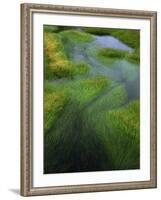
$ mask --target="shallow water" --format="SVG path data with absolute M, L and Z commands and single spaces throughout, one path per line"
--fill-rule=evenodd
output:
M 140 93 L 139 88 L 139 66 L 136 64 L 131 63 L 124 59 L 118 59 L 114 61 L 105 63 L 100 62 L 93 54 L 89 53 L 97 48 L 113 48 L 125 51 L 131 52 L 134 50 L 119 40 L 111 36 L 94 36 L 94 40 L 93 41 L 89 43 L 85 43 L 77 45 L 73 42 L 70 42 L 64 43 L 65 47 L 65 49 L 69 57 L 74 61 L 78 62 L 83 61 L 89 64 L 90 66 L 90 70 L 87 76 L 82 77 L 80 76 L 76 76 L 75 79 L 76 79 L 99 75 L 103 75 L 108 77 L 114 81 L 118 82 L 120 84 L 124 85 L 125 88 L 128 94 L 129 100 L 134 100 L 138 98 Z M 67 81 L 66 79 L 62 79 L 63 82 Z
M 112 36 L 95 36 L 95 40 L 90 44 L 96 46 L 100 48 L 111 48 L 118 49 L 130 52 L 134 51 L 133 50 L 133 49 L 129 47 L 125 44 L 123 43 L 119 40 Z

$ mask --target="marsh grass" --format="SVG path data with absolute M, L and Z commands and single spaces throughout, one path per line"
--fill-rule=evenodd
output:
M 139 155 L 140 149 L 140 136 L 139 138 L 140 133 L 139 129 L 140 125 L 139 116 L 139 103 L 138 101 L 134 101 L 127 106 L 121 108 L 117 108 L 109 110 L 104 109 L 104 111 L 100 111 L 94 112 L 90 113 L 90 114 L 86 120 L 87 121 L 91 121 L 93 126 L 96 131 L 103 139 L 103 144 L 106 148 L 106 150 L 108 153 L 110 161 L 110 163 L 110 167 L 111 165 L 113 170 L 134 169 L 138 169 L 140 165 L 139 161 L 140 159 Z M 108 165 L 109 163 L 105 163 Z
M 127 55 L 126 59 L 130 62 L 137 63 L 135 64 L 140 64 L 140 50 L 141 49 L 137 48 L 131 53 L 127 54 Z
M 140 164 L 139 162 L 140 146 L 140 122 L 139 117 L 140 115 L 139 102 L 137 101 L 133 102 L 131 102 L 127 107 L 116 110 L 109 111 L 106 115 L 107 123 L 107 130 L 106 134 L 108 134 L 107 148 L 111 153 L 111 159 L 113 163 L 114 168 L 117 169 L 135 169 L 139 168 Z
M 45 72 L 44 95 L 44 173 L 55 173 L 78 172 L 88 171 L 113 170 L 138 169 L 140 165 L 139 161 L 140 139 L 139 133 L 140 121 L 139 116 L 140 110 L 139 105 L 139 101 L 129 102 L 128 95 L 124 85 L 115 82 L 106 76 L 100 75 L 91 76 L 88 73 L 93 66 L 91 66 L 83 60 L 78 62 L 73 61 L 68 55 L 64 43 L 73 44 L 79 46 L 92 41 L 94 37 L 88 33 L 112 35 L 135 49 L 132 53 L 128 54 L 127 52 L 110 48 L 94 49 L 88 54 L 94 56 L 102 62 L 111 62 L 121 59 L 126 59 L 132 62 L 139 62 L 139 31 L 124 30 L 92 28 L 83 28 L 87 33 L 79 30 L 69 29 L 67 27 L 45 26 L 44 31 L 44 60 Z M 126 77 L 133 77 L 130 71 L 121 73 Z
M 139 49 L 134 50 L 134 51 L 129 53 L 129 52 L 121 50 L 109 48 L 102 48 L 94 50 L 93 54 L 97 59 L 103 63 L 111 63 L 116 61 L 117 60 L 124 59 L 132 63 L 134 63 L 139 64 L 140 62 L 140 53 Z
M 60 36 L 64 38 L 65 39 L 67 39 L 73 42 L 78 43 L 84 43 L 91 42 L 94 38 L 91 34 L 76 30 L 72 29 L 74 30 L 68 30 L 60 32 Z
M 44 102 L 44 132 L 46 133 L 53 125 L 55 120 L 61 112 L 65 106 L 65 103 L 66 105 L 68 98 L 67 100 L 67 95 L 63 92 L 62 92 L 58 91 L 60 92 L 45 93 L 44 100 L 45 104 Z
M 67 84 L 56 85 L 46 82 L 46 89 L 47 93 L 52 94 L 57 94 L 57 91 L 63 91 L 68 97 L 61 99 L 60 105 L 54 105 L 55 110 L 50 110 L 50 114 L 52 113 L 53 118 L 52 119 L 53 122 L 52 127 L 44 137 L 45 152 L 44 157 L 45 169 L 45 173 L 59 172 L 67 172 L 87 170 L 101 170 L 103 165 L 106 169 L 105 162 L 105 158 L 108 159 L 105 155 L 108 153 L 105 150 L 104 146 L 101 146 L 101 142 L 102 138 L 99 138 L 94 132 L 93 128 L 88 126 L 84 120 L 83 114 L 84 112 L 83 110 L 88 106 L 93 99 L 103 91 L 105 87 L 110 87 L 110 81 L 105 77 L 100 76 L 82 80 L 78 80 L 72 81 Z M 59 111 L 59 120 L 56 120 L 56 115 Z M 49 101 L 55 103 L 52 99 Z M 63 113 L 61 112 L 64 105 Z M 65 100 L 68 99 L 68 102 Z M 65 101 L 67 104 L 65 105 Z
M 71 61 L 68 59 L 64 50 L 64 48 L 60 38 L 59 37 L 56 33 L 53 33 L 45 31 L 44 34 L 44 47 L 45 73 L 45 79 L 49 79 L 67 77 L 71 77 L 71 78 L 75 75 L 81 75 L 87 73 L 89 70 L 89 65 L 83 61 L 79 62 L 75 62 Z
M 140 31 L 138 30 L 119 29 L 103 28 L 93 28 L 87 27 L 89 28 L 84 28 L 85 32 L 98 35 L 110 35 L 115 37 L 122 41 L 124 43 L 133 48 L 134 48 L 134 51 L 126 55 L 125 58 L 131 62 L 133 62 L 139 64 L 140 62 Z M 114 56 L 115 58 L 120 56 L 118 52 L 117 51 L 115 52 L 113 52 L 113 56 L 116 53 L 116 56 Z M 111 56 L 110 54 L 109 57 Z
M 108 157 L 106 149 L 102 144 L 102 138 L 98 136 L 92 126 L 91 126 L 84 121 L 84 117 L 82 112 L 80 108 L 77 104 L 72 103 L 66 110 L 61 117 L 59 121 L 57 121 L 56 125 L 53 131 L 49 133 L 45 139 L 45 147 L 44 156 L 45 160 L 44 161 L 45 173 L 59 173 L 72 172 L 93 171 L 105 169 L 109 169 L 105 162 L 108 162 Z

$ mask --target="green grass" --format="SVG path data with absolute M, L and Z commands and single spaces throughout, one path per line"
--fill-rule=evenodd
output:
M 62 31 L 73 29 L 76 27 L 70 26 L 63 26 L 49 25 L 44 25 L 44 28 L 45 32 L 58 33 Z
M 97 77 L 88 78 L 86 79 L 74 80 L 60 84 L 54 85 L 55 84 L 50 84 L 48 83 L 49 86 L 48 87 L 52 92 L 52 90 L 59 91 L 67 91 L 65 92 L 69 94 L 70 100 L 79 106 L 82 106 L 87 103 L 94 97 L 98 95 L 101 91 L 107 87 L 109 87 L 111 83 L 110 79 L 106 78 L 108 77 L 101 76 L 97 76 Z
M 127 55 L 126 59 L 130 62 L 132 62 L 138 64 L 140 63 L 140 49 L 139 48 L 135 49 L 132 53 L 127 54 Z
M 75 62 L 71 63 L 73 64 L 73 74 L 76 75 L 83 75 L 88 73 L 90 68 L 89 64 L 85 63 L 87 62 L 81 61 L 79 62 Z
M 53 124 L 51 125 L 52 129 L 50 129 L 49 133 L 45 135 L 44 139 L 45 151 L 44 164 L 45 162 L 45 172 L 48 173 L 56 172 L 77 171 L 81 168 L 81 170 L 86 169 L 100 169 L 100 162 L 104 162 L 104 158 L 103 154 L 107 154 L 105 153 L 103 145 L 101 148 L 101 138 L 97 137 L 97 135 L 93 134 L 92 130 L 90 131 L 83 130 L 84 123 L 83 120 L 83 112 L 86 107 L 98 95 L 103 91 L 105 87 L 110 87 L 110 81 L 105 77 L 100 76 L 82 80 L 73 80 L 68 83 L 63 83 L 58 85 L 47 82 L 45 84 L 45 89 L 47 93 L 51 94 L 54 90 L 56 95 L 58 90 L 66 94 L 68 101 L 61 100 L 62 104 L 60 105 L 55 105 L 56 109 L 54 110 L 53 115 L 59 111 L 59 120 L 54 120 L 57 118 L 53 118 Z M 97 145 L 99 147 L 100 151 L 95 154 L 96 149 Z M 64 102 L 68 102 L 63 110 Z M 94 158 L 91 161 L 90 158 Z M 84 153 L 86 155 L 84 158 Z M 87 149 L 90 148 L 90 151 Z M 75 161 L 78 160 L 78 163 Z M 55 102 L 52 103 L 55 104 Z
M 55 33 L 59 31 L 59 27 L 58 26 L 48 25 L 44 25 L 44 27 L 43 27 L 45 32 L 51 33 Z
M 96 100 L 93 104 L 93 100 L 88 106 L 83 107 L 73 98 L 70 103 L 59 119 L 56 123 L 54 128 L 45 138 L 45 172 L 50 173 L 54 172 L 59 173 L 69 172 L 109 170 L 135 169 L 139 168 L 139 105 L 138 101 L 133 102 L 126 106 L 121 108 L 118 108 L 126 102 L 126 93 L 123 87 L 119 86 L 108 92 L 110 93 L 100 101 L 100 99 Z M 102 105 L 107 107 L 100 109 Z M 86 99 L 87 103 L 91 97 Z
M 71 81 L 71 82 L 60 85 L 48 82 L 45 82 L 45 86 L 44 105 L 44 114 L 45 112 L 44 119 L 44 127 L 45 133 L 54 125 L 55 121 L 57 118 L 62 112 L 65 106 L 68 102 L 72 104 L 71 102 L 75 103 L 79 106 L 83 105 L 88 102 L 92 98 L 98 94 L 101 90 L 109 84 L 109 80 L 107 78 L 103 77 L 98 77 L 94 78 L 82 80 Z
M 129 53 L 127 52 L 122 50 L 109 48 L 102 48 L 98 50 L 98 56 L 103 57 L 111 58 L 116 59 L 114 58 L 120 59 L 125 58 L 125 56 Z
M 110 80 L 105 77 L 101 76 L 97 76 L 99 77 L 90 78 L 83 80 L 79 80 L 74 82 L 69 85 L 70 88 L 70 92 L 71 96 L 78 105 L 82 105 L 89 102 L 87 101 L 91 101 L 89 100 L 100 93 L 99 92 L 109 85 L 110 85 Z
M 48 80 L 55 78 L 70 77 L 72 78 L 75 75 L 81 75 L 87 73 L 89 70 L 89 65 L 83 61 L 79 62 L 74 62 L 69 60 L 66 55 L 63 45 L 60 38 L 59 37 L 56 33 L 46 32 L 44 32 L 44 56 L 45 64 L 44 62 L 45 68 L 45 79 Z
M 101 107 L 103 110 L 104 108 L 108 109 L 106 108 L 110 109 L 119 107 L 124 104 L 127 100 L 127 93 L 124 87 L 120 85 L 118 86 L 117 86 L 110 91 L 96 102 L 96 105 L 94 105 L 94 108 L 98 107 L 99 111 Z
M 111 165 L 113 169 L 135 169 L 139 168 L 140 164 L 139 165 L 140 140 L 139 136 L 140 131 L 139 130 L 140 126 L 139 119 L 139 103 L 140 102 L 136 101 L 131 103 L 126 107 L 121 108 L 103 112 L 99 114 L 98 112 L 96 117 L 97 123 L 95 124 L 100 133 L 104 139 L 104 144 L 107 148 L 107 152 L 109 153 Z M 106 124 L 105 122 L 103 126 L 103 120 L 106 120 Z
M 64 92 L 58 91 L 60 92 L 55 92 L 49 93 L 45 92 L 44 101 L 44 132 L 46 133 L 54 124 L 54 122 L 58 116 L 64 108 L 68 100 L 67 96 Z
M 90 34 L 76 30 L 72 29 L 74 30 L 68 30 L 60 32 L 61 37 L 63 37 L 63 38 L 71 41 L 77 43 L 84 43 L 91 42 L 93 40 L 93 36 Z
M 140 54 L 139 49 L 137 49 L 130 53 L 129 52 L 117 49 L 107 48 L 98 48 L 100 49 L 95 49 L 91 52 L 88 53 L 94 56 L 101 62 L 105 64 L 110 63 L 112 63 L 116 61 L 117 60 L 124 59 L 132 63 L 139 64 L 140 62 Z

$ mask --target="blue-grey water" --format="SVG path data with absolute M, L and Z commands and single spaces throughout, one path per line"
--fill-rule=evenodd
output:
M 103 63 L 96 58 L 94 54 L 93 56 L 90 52 L 99 48 L 112 48 L 121 50 L 129 52 L 129 53 L 133 51 L 133 49 L 114 37 L 112 36 L 94 36 L 94 40 L 92 41 L 93 42 L 80 44 L 78 45 L 73 42 L 69 41 L 64 44 L 65 45 L 65 49 L 69 57 L 74 61 L 79 62 L 83 61 L 87 63 L 91 66 L 89 72 L 87 76 L 91 76 L 102 75 L 106 76 L 119 83 L 120 84 L 124 85 L 125 88 L 128 94 L 129 100 L 134 100 L 138 98 L 140 93 L 139 88 L 139 66 L 124 59 L 119 59 L 111 62 Z M 68 81 L 68 80 L 64 78 L 64 79 L 56 81 L 57 82 L 61 82 Z M 77 79 L 81 78 L 82 79 L 83 77 L 79 76 L 74 77 Z M 84 76 L 85 79 L 86 77 Z
M 97 46 L 101 48 L 111 48 L 118 49 L 131 52 L 134 50 L 123 43 L 119 40 L 112 36 L 95 36 L 95 40 L 90 44 L 96 46 Z

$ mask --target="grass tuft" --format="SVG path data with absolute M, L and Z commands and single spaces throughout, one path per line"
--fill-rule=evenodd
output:
M 62 38 L 67 39 L 73 42 L 78 43 L 85 43 L 90 42 L 94 39 L 92 35 L 91 34 L 76 30 L 65 30 L 67 31 L 63 31 L 60 33 L 61 37 L 64 37 Z
M 44 98 L 44 103 L 45 101 L 44 108 L 44 132 L 46 133 L 54 124 L 55 120 L 64 108 L 66 103 L 67 103 L 67 97 L 64 92 L 57 92 L 47 93 L 46 91 Z
M 83 61 L 81 62 L 73 62 L 68 59 L 65 53 L 63 45 L 58 35 L 54 33 L 46 32 L 44 34 L 44 48 L 45 68 L 45 79 L 49 80 L 54 78 L 71 77 L 71 78 L 75 75 L 81 75 L 87 73 L 89 70 L 89 65 Z

